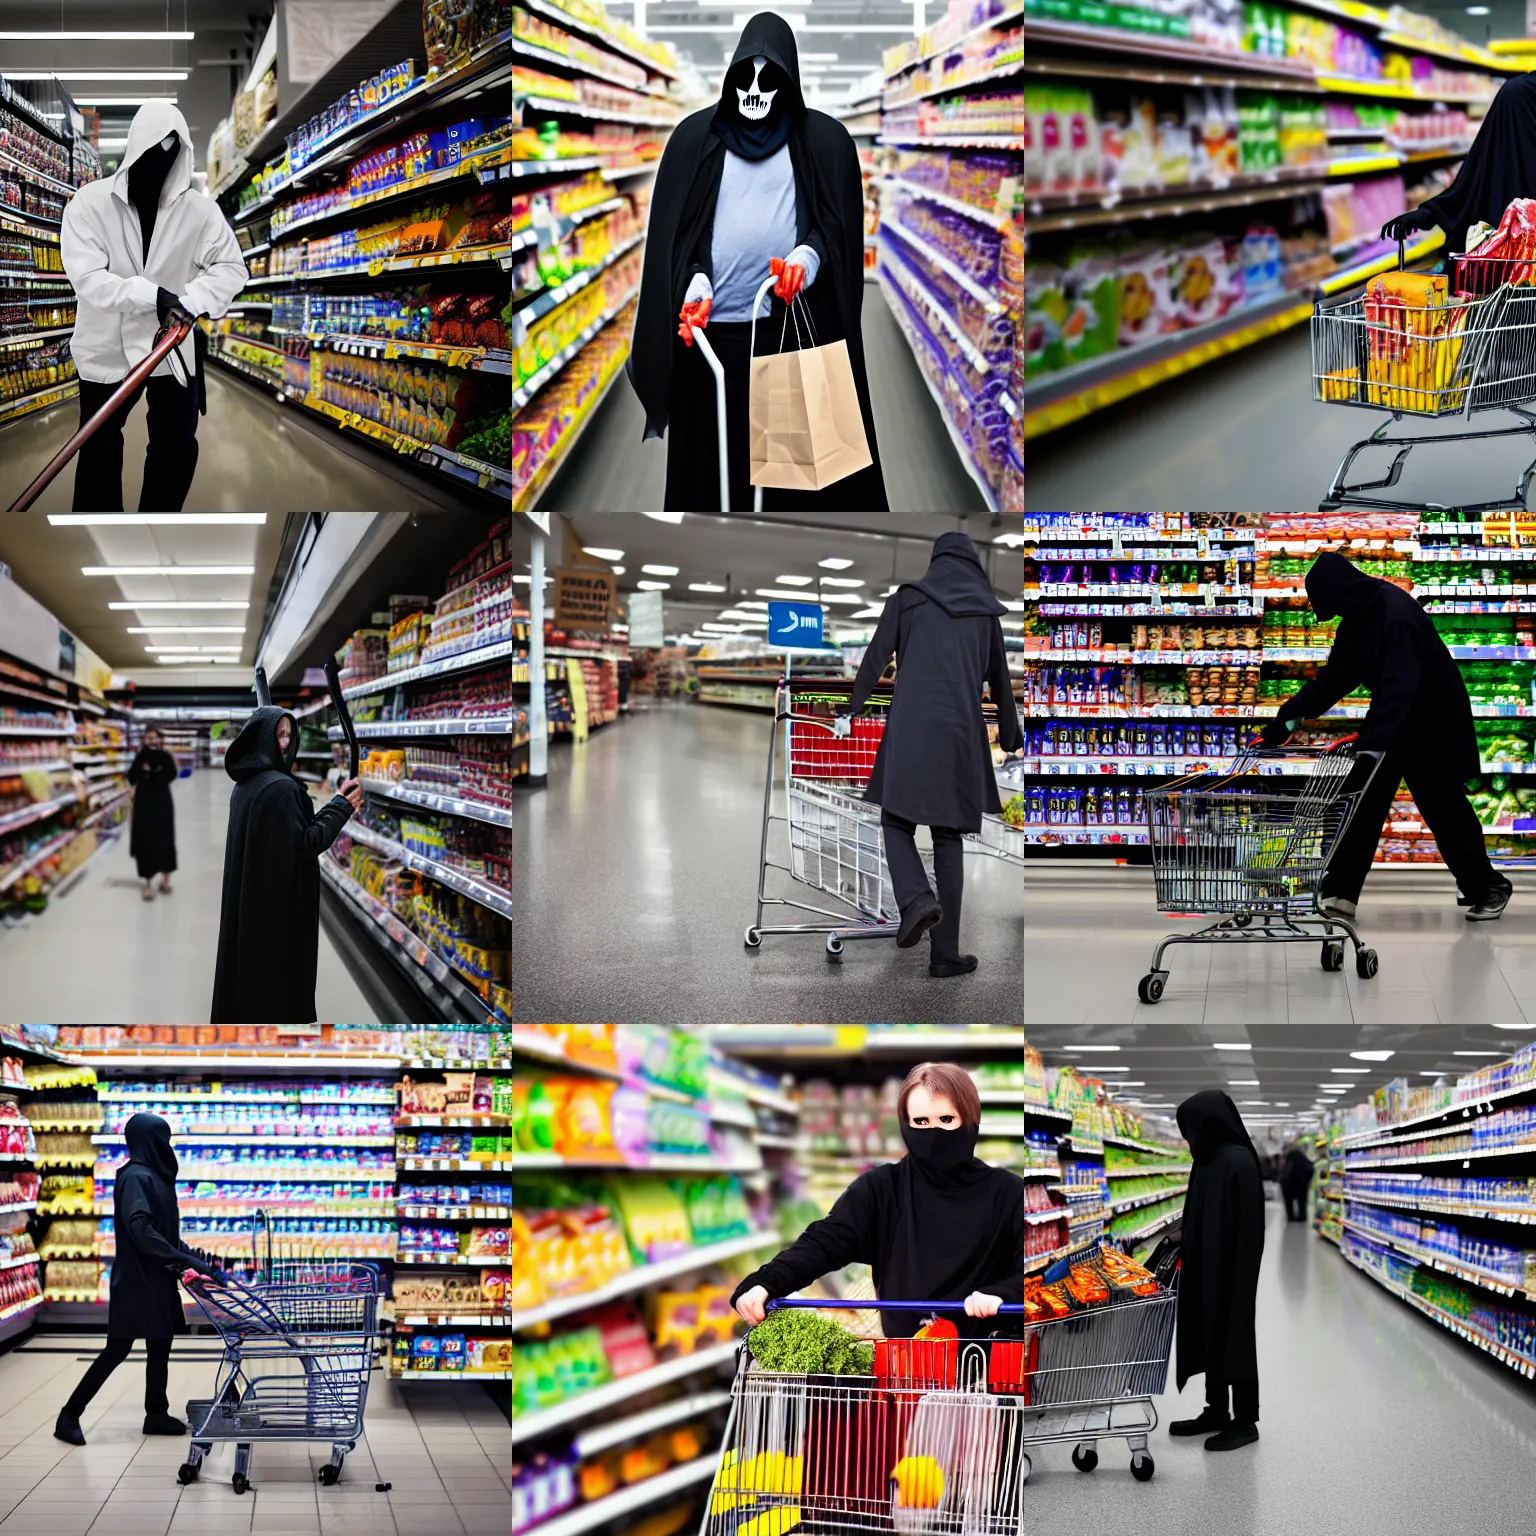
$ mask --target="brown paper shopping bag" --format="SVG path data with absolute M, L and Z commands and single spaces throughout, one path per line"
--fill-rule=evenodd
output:
M 755 486 L 818 491 L 872 464 L 845 340 L 830 343 L 751 359 L 750 381 L 751 483 Z

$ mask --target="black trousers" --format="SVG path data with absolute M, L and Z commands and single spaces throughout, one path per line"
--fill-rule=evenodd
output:
M 133 1347 L 134 1339 L 109 1337 L 104 1348 L 92 1363 L 65 1405 L 64 1412 L 78 1418 L 115 1369 L 126 1360 Z M 145 1339 L 146 1357 L 145 1414 L 168 1413 L 168 1366 L 172 1345 L 172 1338 Z
M 128 398 L 81 448 L 77 461 L 73 507 L 74 511 L 124 511 L 122 480 L 124 455 L 123 426 L 139 399 L 147 394 L 148 441 L 138 511 L 181 511 L 197 466 L 198 391 L 167 376 L 151 378 Z M 118 385 L 97 383 L 79 379 L 80 422 L 82 426 L 105 404 Z
M 953 960 L 959 957 L 959 931 L 964 882 L 962 832 L 955 828 L 931 827 L 936 894 L 942 910 L 941 921 L 929 931 L 931 959 Z M 887 862 L 898 907 L 904 912 L 914 900 L 935 894 L 928 881 L 914 838 L 916 823 L 882 809 L 881 820 Z
M 1298 1194 L 1284 1193 L 1288 1221 L 1306 1221 L 1306 1196 L 1303 1192 Z
M 1358 902 L 1398 783 L 1405 780 L 1419 812 L 1434 837 L 1438 849 L 1455 878 L 1463 896 L 1476 901 L 1487 895 L 1497 878 L 1487 855 L 1483 830 L 1461 784 L 1438 760 L 1407 756 L 1395 748 L 1386 753 L 1330 861 L 1321 885 L 1322 894 Z
M 1229 1383 L 1215 1380 L 1207 1372 L 1206 1381 L 1206 1400 L 1208 1406 L 1217 1410 L 1229 1412 L 1236 1423 L 1256 1423 L 1259 1417 L 1258 1384 L 1257 1378 Z

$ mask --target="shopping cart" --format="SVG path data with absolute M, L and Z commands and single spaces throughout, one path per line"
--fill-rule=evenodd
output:
M 724 369 L 708 340 L 705 327 L 691 328 L 693 339 L 715 379 L 718 444 L 718 465 L 721 511 L 728 514 L 731 510 L 729 480 Z M 751 340 L 748 356 L 755 356 L 755 330 L 759 308 L 766 293 L 776 285 L 778 278 L 770 276 L 759 288 L 753 302 Z M 763 487 L 759 485 L 753 489 L 753 511 L 760 514 L 763 509 Z
M 795 1530 L 832 1536 L 844 1532 L 958 1533 L 962 1536 L 1017 1536 L 1022 1528 L 1022 1487 L 1025 1473 L 1023 1375 L 1025 1344 L 1022 1340 L 880 1340 L 874 1344 L 874 1374 L 866 1377 L 769 1372 L 758 1367 L 744 1344 L 740 1351 L 721 1454 L 700 1526 L 700 1536 L 739 1536 L 747 1527 L 763 1536 Z M 769 1310 L 787 1307 L 921 1311 L 962 1310 L 962 1303 L 769 1301 Z M 1024 1307 L 1010 1304 L 1003 1312 L 1021 1315 Z
M 1517 273 L 1513 282 L 1495 267 L 1529 268 L 1529 262 L 1484 262 L 1458 254 L 1440 302 L 1417 306 L 1372 296 L 1368 288 L 1348 290 L 1334 298 L 1318 292 L 1311 324 L 1311 359 L 1314 401 L 1388 411 L 1391 418 L 1349 448 L 1335 473 L 1320 510 L 1330 511 L 1346 505 L 1389 510 L 1437 510 L 1439 505 L 1365 494 L 1395 487 L 1411 450 L 1418 445 L 1528 437 L 1536 447 L 1536 415 L 1526 405 L 1536 399 L 1536 289 Z M 1519 419 L 1516 426 L 1418 436 L 1390 436 L 1390 428 L 1405 416 L 1431 418 L 1471 415 L 1492 410 L 1507 410 Z M 1349 483 L 1348 476 L 1356 456 L 1374 446 L 1395 451 L 1383 478 Z M 1513 498 L 1474 504 L 1458 499 L 1459 509 L 1480 512 L 1523 510 L 1536 463 L 1534 458 L 1517 480 Z M 1399 241 L 1398 270 L 1404 267 L 1404 246 Z
M 851 720 L 849 737 L 834 735 L 836 711 L 848 705 L 854 684 L 832 680 L 802 680 L 785 677 L 777 686 L 766 768 L 755 921 L 746 929 L 744 944 L 755 951 L 767 934 L 825 934 L 828 959 L 839 960 L 847 940 L 896 937 L 901 919 L 884 856 L 879 807 L 863 800 L 893 698 L 889 689 L 876 690 L 861 716 Z M 966 849 L 1023 864 L 1021 839 L 998 817 L 988 817 L 981 833 L 965 838 Z M 769 870 L 777 870 L 841 903 L 842 911 L 768 893 Z M 765 924 L 763 912 L 770 907 L 785 907 L 831 921 Z M 770 857 L 770 828 L 781 821 L 787 827 L 789 863 L 777 863 Z M 773 809 L 781 727 L 783 740 L 782 815 Z M 1001 794 L 1014 794 L 1011 764 L 1005 764 L 998 781 Z M 921 855 L 931 879 L 931 854 L 923 849 Z
M 1195 933 L 1167 935 L 1157 943 L 1150 972 L 1137 984 L 1140 1000 L 1153 1005 L 1162 998 L 1167 978 L 1162 955 L 1171 944 L 1285 942 L 1322 938 L 1321 960 L 1324 971 L 1342 970 L 1345 937 L 1354 945 L 1357 975 L 1367 980 L 1378 973 L 1375 949 L 1364 948 L 1354 923 L 1319 907 L 1319 886 L 1330 858 L 1378 767 L 1381 754 L 1343 751 L 1359 739 L 1352 733 L 1322 747 L 1288 746 L 1266 749 L 1250 743 L 1227 771 L 1191 773 L 1147 792 L 1148 828 L 1159 912 L 1221 916 L 1219 921 Z M 1358 755 L 1373 758 L 1370 776 L 1346 793 L 1345 787 Z
M 232 1488 L 238 1495 L 248 1491 L 253 1443 L 260 1441 L 331 1441 L 331 1460 L 318 1471 L 321 1484 L 335 1485 L 346 1457 L 361 1436 L 369 1381 L 375 1358 L 379 1284 L 377 1272 L 365 1265 L 333 1264 L 302 1269 L 296 1265 L 278 1270 L 285 1277 L 250 1286 L 231 1276 L 218 1281 L 199 1275 L 183 1282 L 222 1339 L 224 1353 L 212 1398 L 189 1400 L 186 1411 L 191 1434 L 188 1459 L 177 1471 L 181 1484 L 196 1482 L 202 1462 L 218 1441 L 236 1443 Z

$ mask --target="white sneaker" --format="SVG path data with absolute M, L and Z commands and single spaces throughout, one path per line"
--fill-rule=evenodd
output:
M 1323 914 L 1340 917 L 1352 921 L 1357 915 L 1358 906 L 1356 902 L 1332 896 L 1321 898 L 1320 907 Z

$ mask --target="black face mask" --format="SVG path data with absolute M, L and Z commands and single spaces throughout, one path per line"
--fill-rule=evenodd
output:
M 904 1123 L 901 1128 L 902 1137 L 917 1170 L 931 1182 L 942 1183 L 968 1167 L 973 1160 L 979 1133 L 978 1125 L 963 1125 L 955 1130 L 932 1128 L 916 1128 Z

